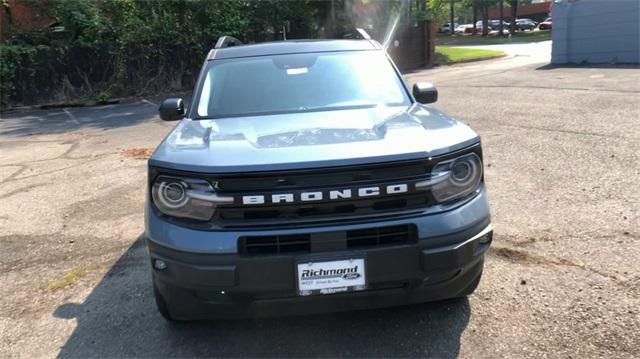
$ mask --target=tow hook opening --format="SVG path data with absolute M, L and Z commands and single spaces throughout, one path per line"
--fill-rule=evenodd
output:
M 158 259 L 155 259 L 153 262 L 153 267 L 158 270 L 163 270 L 167 268 L 167 266 L 166 262 L 163 261 Z

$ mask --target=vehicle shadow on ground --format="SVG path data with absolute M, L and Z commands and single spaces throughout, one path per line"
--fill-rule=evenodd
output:
M 153 300 L 149 268 L 143 240 L 138 239 L 117 261 L 82 304 L 67 303 L 57 308 L 53 314 L 57 318 L 77 321 L 77 326 L 60 351 L 60 357 L 244 357 L 324 357 L 347 356 L 361 357 L 382 356 L 386 357 L 431 356 L 442 358 L 458 357 L 460 338 L 469 321 L 470 309 L 468 300 L 454 300 L 404 307 L 322 315 L 235 321 L 215 321 L 174 324 L 166 323 L 157 312 Z
M 170 95 L 154 98 L 150 101 L 143 100 L 127 103 L 99 106 L 67 108 L 58 108 L 47 110 L 34 110 L 0 114 L 1 121 L 0 128 L 0 136 L 12 136 L 19 137 L 24 136 L 57 134 L 80 130 L 107 130 L 136 125 L 158 116 L 158 104 L 166 97 L 172 97 Z M 188 104 L 189 94 L 181 94 L 177 97 L 183 97 L 187 106 Z

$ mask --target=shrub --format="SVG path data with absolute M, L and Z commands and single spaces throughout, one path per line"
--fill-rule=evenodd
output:
M 99 96 L 122 96 L 178 90 L 191 86 L 206 53 L 222 34 L 242 36 L 246 31 L 248 20 L 244 17 L 248 5 L 243 1 L 184 1 L 108 0 L 101 2 L 86 0 L 49 0 L 47 9 L 48 14 L 58 22 L 51 28 L 20 32 L 10 29 L 11 37 L 0 46 L 0 105 L 29 104 Z

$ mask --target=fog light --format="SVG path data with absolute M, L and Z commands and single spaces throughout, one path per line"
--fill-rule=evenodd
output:
M 167 268 L 167 264 L 164 261 L 160 260 L 155 260 L 154 263 L 154 267 L 159 270 L 163 270 Z
M 480 244 L 486 244 L 491 242 L 492 240 L 492 236 L 493 232 L 491 231 L 480 238 L 479 241 Z

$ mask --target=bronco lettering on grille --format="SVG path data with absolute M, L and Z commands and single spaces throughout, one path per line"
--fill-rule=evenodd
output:
M 353 189 L 345 189 L 288 193 L 280 193 L 269 195 L 248 195 L 242 196 L 242 202 L 246 205 L 259 205 L 267 203 L 271 203 L 275 204 L 282 203 L 309 202 L 328 200 L 339 200 L 355 198 L 368 198 L 383 195 L 390 195 L 406 193 L 410 190 L 408 184 L 403 183 L 384 186 L 372 186 Z

